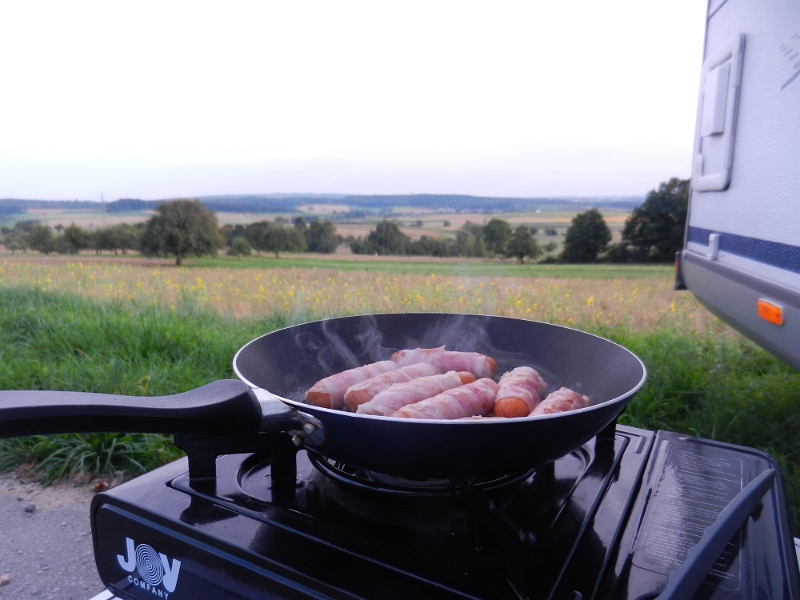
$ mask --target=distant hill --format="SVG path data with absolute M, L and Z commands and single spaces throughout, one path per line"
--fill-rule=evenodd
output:
M 299 212 L 298 207 L 305 205 L 346 205 L 356 210 L 386 213 L 399 206 L 460 212 L 516 212 L 536 210 L 584 210 L 590 208 L 630 211 L 643 203 L 645 197 L 617 197 L 609 196 L 587 197 L 551 197 L 535 198 L 489 197 L 462 195 L 413 194 L 407 195 L 361 195 L 299 194 L 230 195 L 207 196 L 198 198 L 206 208 L 218 212 L 255 213 L 288 213 Z M 135 199 L 122 199 L 104 203 L 86 200 L 46 200 L 0 199 L 0 215 L 21 214 L 33 209 L 90 210 L 104 210 L 108 213 L 128 212 L 153 210 L 160 201 L 150 201 Z

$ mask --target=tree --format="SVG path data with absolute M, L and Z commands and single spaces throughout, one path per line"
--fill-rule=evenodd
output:
M 485 243 L 482 237 L 483 233 L 483 226 L 474 224 L 468 221 L 456 232 L 456 237 L 453 254 L 458 256 L 473 257 L 486 257 L 487 253 Z
M 63 236 L 66 242 L 66 245 L 70 254 L 78 254 L 80 251 L 89 247 L 90 237 L 88 232 L 76 224 L 72 223 L 71 225 L 63 229 Z
M 120 250 L 124 256 L 128 250 L 137 250 L 140 246 L 141 230 L 135 225 L 127 223 L 114 225 L 96 230 L 92 236 L 91 245 L 98 253 L 103 250 L 114 251 L 116 256 Z
M 479 224 L 472 223 L 471 221 L 467 221 L 462 225 L 461 230 L 472 236 L 476 239 L 483 239 L 484 226 Z
M 219 234 L 216 216 L 213 211 L 207 211 L 199 200 L 180 199 L 161 203 L 157 206 L 155 215 L 148 220 L 141 238 L 141 251 L 146 256 L 175 256 L 177 265 L 181 265 L 184 257 L 193 256 L 213 255 L 224 246 L 224 241 Z
M 455 241 L 449 238 L 428 237 L 424 235 L 419 239 L 411 242 L 407 249 L 407 254 L 415 255 L 445 257 L 452 256 L 454 252 Z
M 337 235 L 335 226 L 330 220 L 319 221 L 314 219 L 304 231 L 307 247 L 310 252 L 329 253 L 333 253 L 340 244 L 342 239 Z
M 30 245 L 29 241 L 30 237 L 30 232 L 33 226 L 38 224 L 39 222 L 35 220 L 23 220 L 15 223 L 12 228 L 2 227 L 2 242 L 4 246 L 14 254 L 15 250 L 20 250 L 26 252 Z
M 666 182 L 662 182 L 657 190 L 651 190 L 641 206 L 633 210 L 626 222 L 622 234 L 622 240 L 629 245 L 633 260 L 659 262 L 674 262 L 675 253 L 682 248 L 688 205 L 689 187 L 690 181 L 672 178 Z
M 26 252 L 28 245 L 27 235 L 23 231 L 16 228 L 8 229 L 4 227 L 2 242 L 6 249 L 11 251 L 12 257 L 17 249 Z
M 264 230 L 259 241 L 259 246 L 262 250 L 273 252 L 278 259 L 280 251 L 297 252 L 303 252 L 306 248 L 305 238 L 299 230 L 293 226 L 287 227 L 279 223 L 277 220 Z
M 561 261 L 570 263 L 593 262 L 597 259 L 598 254 L 604 251 L 611 240 L 611 233 L 598 209 L 591 209 L 576 215 L 566 233 L 564 248 L 561 255 Z
M 512 231 L 508 222 L 498 219 L 492 219 L 483 227 L 483 236 L 486 246 L 490 253 L 501 256 L 506 255 L 506 246 L 512 235 Z
M 506 255 L 510 257 L 515 257 L 519 259 L 520 264 L 524 264 L 524 258 L 529 257 L 533 259 L 537 258 L 543 253 L 541 249 L 531 233 L 529 228 L 524 225 L 520 225 L 514 231 L 506 247 Z
M 55 239 L 53 232 L 50 226 L 36 223 L 30 227 L 28 235 L 28 243 L 29 247 L 42 253 L 48 255 L 56 250 Z
M 244 236 L 238 236 L 233 238 L 229 247 L 226 253 L 229 256 L 235 256 L 240 258 L 243 256 L 250 256 L 252 253 L 252 248 Z
M 247 225 L 241 233 L 246 239 L 252 248 L 254 248 L 259 256 L 262 249 L 262 240 L 264 239 L 265 233 L 272 225 L 268 220 L 255 222 Z
M 404 255 L 411 242 L 410 238 L 406 234 L 402 233 L 396 223 L 384 220 L 377 224 L 375 229 L 368 234 L 367 239 L 370 247 L 374 248 L 374 252 L 381 255 Z
M 91 232 L 89 243 L 89 247 L 93 249 L 98 255 L 105 250 L 113 250 L 114 247 L 111 233 L 108 228 L 100 228 Z

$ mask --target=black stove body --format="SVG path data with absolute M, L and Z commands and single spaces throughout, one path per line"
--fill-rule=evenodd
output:
M 223 455 L 216 459 L 216 477 L 190 478 L 186 458 L 96 497 L 92 505 L 92 525 L 98 572 L 109 589 L 121 598 L 208 599 L 322 598 L 627 599 L 655 597 L 675 569 L 728 502 L 758 474 L 775 466 L 769 457 L 754 450 L 663 432 L 655 433 L 623 426 L 611 427 L 576 450 L 538 470 L 482 481 L 411 481 L 358 471 L 280 442 L 267 453 Z M 800 599 L 800 586 L 780 476 L 760 504 L 733 537 L 694 597 L 703 599 L 766 598 Z

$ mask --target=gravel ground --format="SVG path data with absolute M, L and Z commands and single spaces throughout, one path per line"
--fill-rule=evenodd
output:
M 89 508 L 94 493 L 88 485 L 76 487 L 69 483 L 44 488 L 34 483 L 22 483 L 10 475 L 0 476 L 0 598 L 34 598 L 42 600 L 88 600 L 105 589 L 96 572 L 90 531 Z

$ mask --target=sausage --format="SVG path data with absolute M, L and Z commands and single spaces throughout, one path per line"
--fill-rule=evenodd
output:
M 305 393 L 306 403 L 321 407 L 339 409 L 344 408 L 344 395 L 348 388 L 357 383 L 398 368 L 397 362 L 389 361 L 379 361 L 331 375 L 318 381 Z
M 377 394 L 395 384 L 407 382 L 418 378 L 440 374 L 440 370 L 435 366 L 427 363 L 415 363 L 392 370 L 350 386 L 345 393 L 344 398 L 346 408 L 350 411 L 356 411 L 359 406 L 370 400 Z
M 565 387 L 561 387 L 560 389 L 551 393 L 540 403 L 532 410 L 529 416 L 535 416 L 560 413 L 585 407 L 590 404 L 590 400 L 587 396 L 581 395 Z
M 363 414 L 389 416 L 404 406 L 430 398 L 447 390 L 475 381 L 475 377 L 471 373 L 450 371 L 443 374 L 425 377 L 421 377 L 405 383 L 398 383 L 377 394 L 369 401 L 358 406 L 356 413 Z
M 492 409 L 499 384 L 488 378 L 481 378 L 471 383 L 451 389 L 431 398 L 412 404 L 407 405 L 390 416 L 400 418 L 441 419 L 451 420 L 474 416 L 482 416 L 488 414 Z
M 476 352 L 469 352 L 447 351 L 442 347 L 427 349 L 420 348 L 397 351 L 391 356 L 391 360 L 397 362 L 399 366 L 421 362 L 425 362 L 435 365 L 443 372 L 452 370 L 470 372 L 477 378 L 493 378 L 497 370 L 497 362 L 492 358 Z
M 527 366 L 520 366 L 503 374 L 499 382 L 499 389 L 495 401 L 493 412 L 495 416 L 508 418 L 528 416 L 535 407 L 539 403 L 547 385 L 537 371 Z

